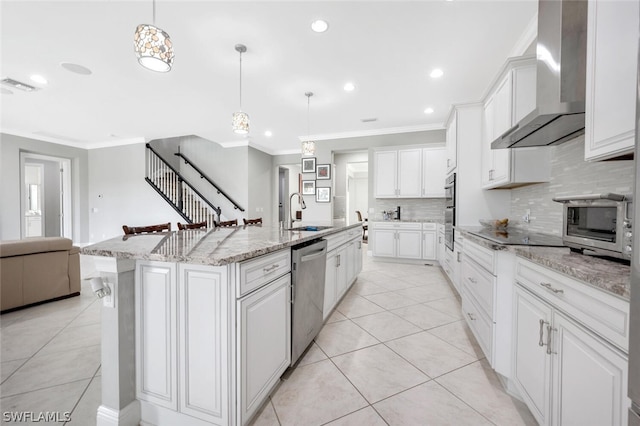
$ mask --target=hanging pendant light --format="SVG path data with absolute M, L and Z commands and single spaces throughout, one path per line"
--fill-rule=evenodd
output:
M 315 142 L 311 140 L 307 140 L 302 142 L 302 155 L 315 155 Z M 305 95 L 307 98 L 308 109 L 307 114 L 307 138 L 310 134 L 310 97 L 313 96 L 313 92 L 306 92 Z
M 240 102 L 240 110 L 232 114 L 232 127 L 234 132 L 238 134 L 245 134 L 249 133 L 249 118 L 248 114 L 242 111 L 242 53 L 246 52 L 247 49 L 245 45 L 237 44 L 234 49 L 239 52 L 240 58 L 239 98 Z
M 173 45 L 168 34 L 163 30 L 155 26 L 155 0 L 153 0 L 153 24 L 141 24 L 137 26 L 134 36 L 134 48 L 139 64 L 148 69 L 159 72 L 167 72 L 171 70 L 174 58 Z

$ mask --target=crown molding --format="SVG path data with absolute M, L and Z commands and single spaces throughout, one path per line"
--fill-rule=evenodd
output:
M 342 132 L 338 133 L 312 135 L 300 136 L 298 140 L 302 141 L 315 140 L 313 141 L 340 139 L 383 135 L 418 132 L 423 131 L 441 130 L 445 129 L 444 124 L 430 124 L 428 125 L 406 126 L 402 127 L 388 128 Z

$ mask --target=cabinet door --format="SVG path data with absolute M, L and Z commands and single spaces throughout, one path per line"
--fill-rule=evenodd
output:
M 444 231 L 440 232 L 441 227 L 439 224 L 438 231 L 438 261 L 441 266 L 445 265 L 444 264 L 445 253 L 444 236 Z
M 336 284 L 337 300 L 339 300 L 344 294 L 347 288 L 348 283 L 347 270 L 348 258 L 347 254 L 348 250 L 348 245 L 344 245 L 337 249 L 337 259 L 336 280 Z
M 230 364 L 227 356 L 228 326 L 227 306 L 229 297 L 233 297 L 228 290 L 227 277 L 220 269 L 207 266 L 184 264 L 178 264 L 178 292 L 180 305 L 178 311 L 179 343 L 180 412 L 217 424 L 226 424 L 228 417 L 228 409 L 229 379 L 228 368 Z
M 422 234 L 423 241 L 422 254 L 422 259 L 429 260 L 437 260 L 437 252 L 436 231 L 423 231 Z
M 397 151 L 376 151 L 374 155 L 374 194 L 376 198 L 393 198 L 397 197 L 397 159 L 398 155 Z
M 177 380 L 177 299 L 176 268 L 174 263 L 139 261 L 136 265 L 135 296 L 136 368 L 136 388 L 137 398 L 176 411 L 178 407 L 177 394 L 178 385 Z
M 239 300 L 237 309 L 238 321 L 238 329 L 240 333 L 238 353 L 240 358 L 239 367 L 239 389 L 241 424 L 245 424 L 251 415 L 259 408 L 269 392 L 278 381 L 283 372 L 289 367 L 291 359 L 291 345 L 290 336 L 291 332 L 290 273 Z
M 396 231 L 397 239 L 397 258 L 421 259 L 422 231 L 418 230 L 401 230 Z
M 356 276 L 356 250 L 357 242 L 353 240 L 347 244 L 346 249 L 345 257 L 344 261 L 346 269 L 346 279 L 347 287 L 352 283 Z
M 513 94 L 512 107 L 513 105 L 512 124 L 513 126 L 536 108 L 536 85 L 537 69 L 535 64 L 527 66 L 517 67 L 512 72 L 513 83 L 512 81 Z
M 325 276 L 325 287 L 323 313 L 323 321 L 327 318 L 335 306 L 337 301 L 337 292 L 336 285 L 337 273 L 336 275 L 337 267 L 337 253 L 335 249 L 327 253 Z
M 636 80 L 639 22 L 639 3 L 635 1 L 614 1 L 592 0 L 588 3 L 588 14 L 585 131 L 585 159 L 590 160 L 608 159 L 623 154 L 633 152 L 635 127 Z
M 493 94 L 485 104 L 483 110 L 483 138 L 481 158 L 482 182 L 482 187 L 487 187 L 491 185 L 491 178 L 493 171 L 493 152 L 491 149 L 491 144 L 494 139 L 495 104 Z
M 362 271 L 363 265 L 363 245 L 362 240 L 358 240 L 356 244 L 355 262 L 356 266 L 355 271 L 356 276 Z
M 370 228 L 369 232 L 371 233 L 373 245 L 373 256 L 396 257 L 396 230 L 375 229 L 371 230 Z
M 553 410 L 552 425 L 605 425 L 626 426 L 628 409 L 627 388 L 627 360 L 625 356 L 587 330 L 577 325 L 560 314 L 554 314 L 554 329 L 557 329 L 553 352 L 554 361 L 553 372 Z
M 446 158 L 446 174 L 448 174 L 456 169 L 457 161 L 457 120 L 456 113 L 454 110 L 453 116 L 447 128 L 446 135 L 446 149 L 447 153 Z
M 446 177 L 446 157 L 447 153 L 446 148 L 424 148 L 422 151 L 422 174 L 423 178 L 422 189 L 422 197 L 429 198 L 445 198 L 444 184 Z
M 494 97 L 495 106 L 494 115 L 494 136 L 492 139 L 499 137 L 512 127 L 512 82 L 511 73 L 508 73 L 496 90 Z M 493 186 L 510 181 L 510 159 L 511 149 L 491 149 L 493 158 L 490 179 Z
M 422 194 L 422 149 L 407 149 L 398 151 L 398 196 L 408 198 L 419 198 Z
M 551 358 L 547 351 L 547 343 L 552 311 L 550 307 L 520 287 L 516 286 L 514 298 L 514 342 L 513 379 L 517 389 L 530 410 L 540 425 L 549 424 L 550 417 L 551 387 Z

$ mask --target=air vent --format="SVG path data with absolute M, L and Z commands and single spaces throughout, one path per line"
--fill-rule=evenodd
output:
M 25 83 L 20 82 L 16 80 L 9 78 L 5 78 L 1 80 L 0 81 L 1 84 L 13 87 L 13 88 L 28 92 L 29 92 L 37 90 L 39 89 L 35 87 Z
M 366 123 L 370 122 L 374 122 L 378 120 L 377 118 L 365 118 L 361 119 L 361 122 Z

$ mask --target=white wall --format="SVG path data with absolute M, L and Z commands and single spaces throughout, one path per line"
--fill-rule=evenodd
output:
M 263 152 L 249 147 L 248 158 L 248 205 L 245 217 L 249 219 L 262 217 L 263 223 L 272 224 L 273 202 L 273 194 L 274 189 L 271 178 L 272 170 L 272 165 L 271 156 Z
M 89 242 L 96 242 L 118 236 L 123 235 L 122 225 L 135 226 L 149 225 L 170 222 L 175 231 L 177 221 L 185 222 L 178 213 L 163 200 L 145 180 L 145 143 L 138 144 L 90 150 L 88 155 L 89 171 L 89 207 L 91 211 L 89 218 Z

